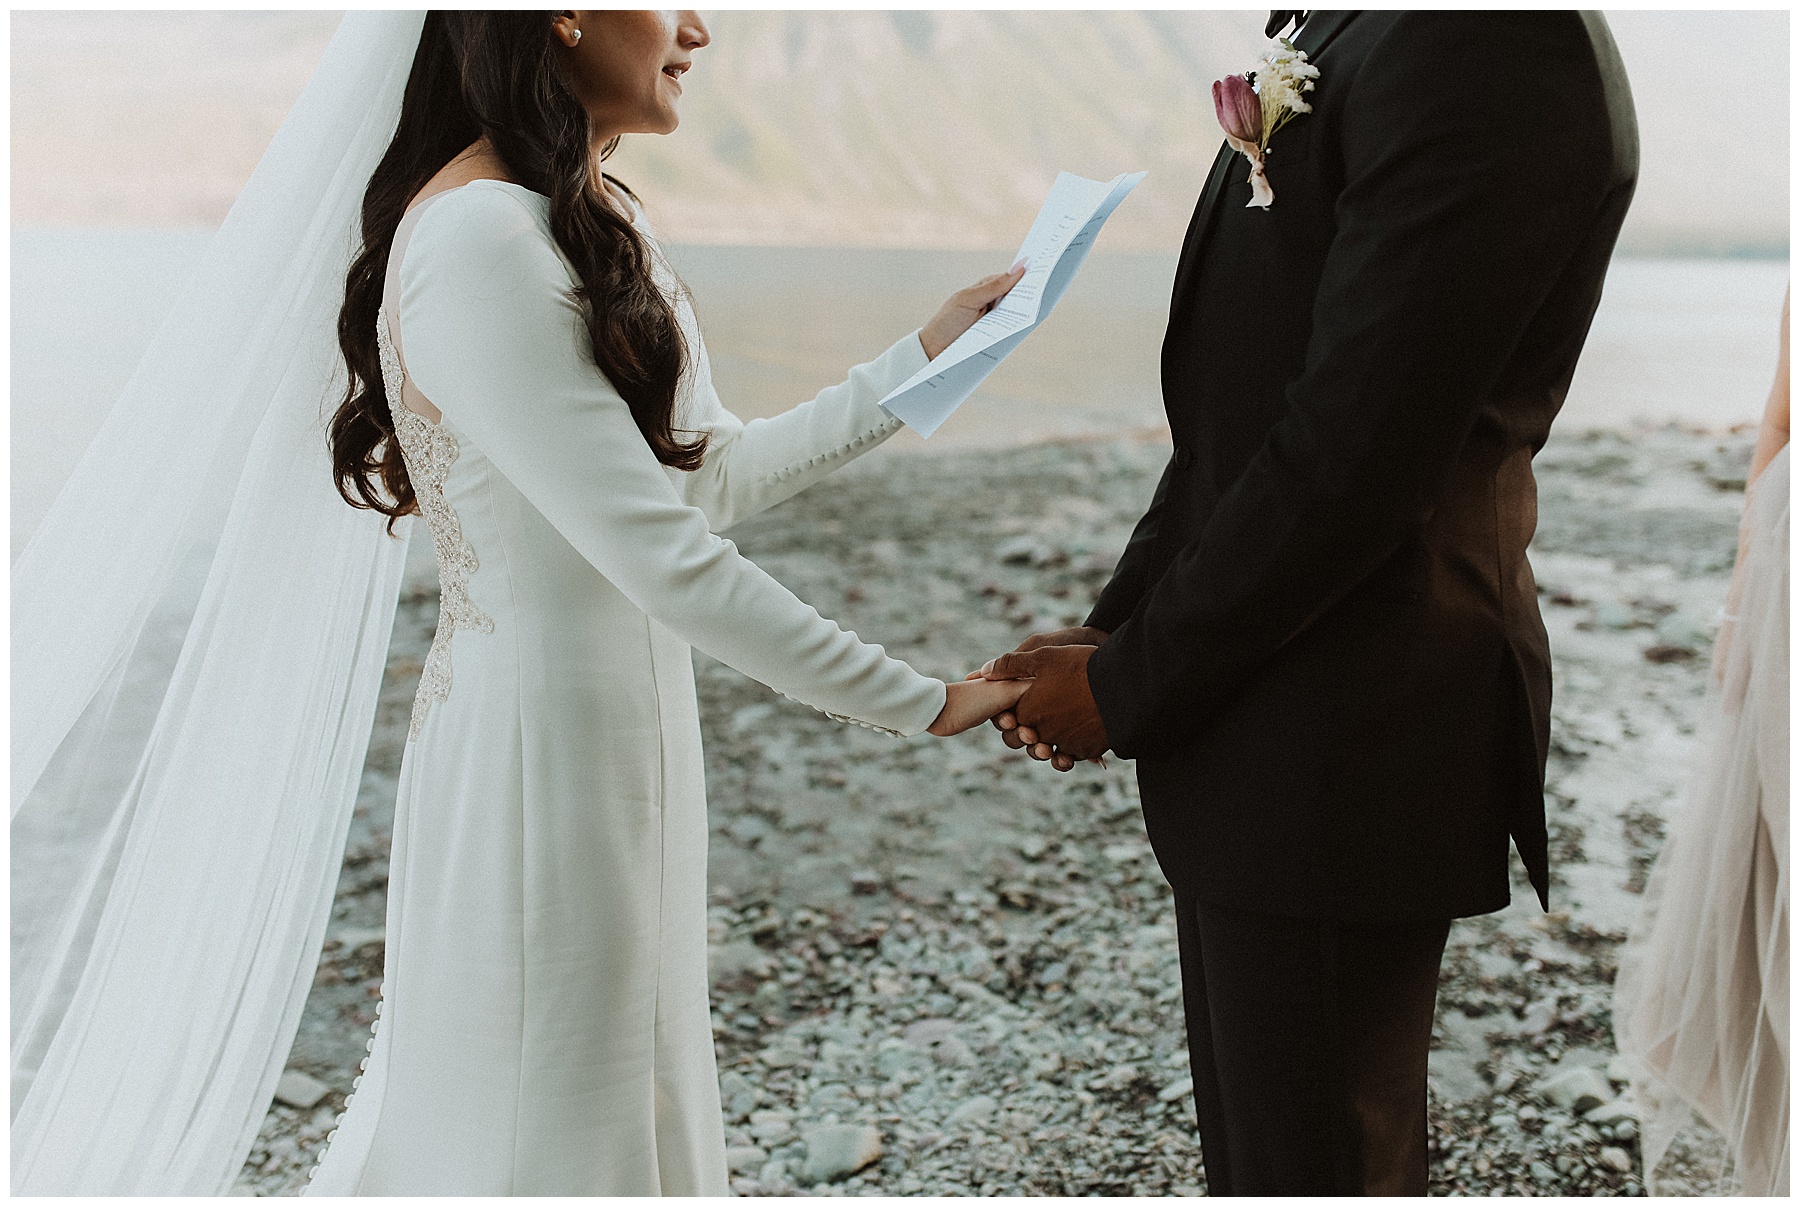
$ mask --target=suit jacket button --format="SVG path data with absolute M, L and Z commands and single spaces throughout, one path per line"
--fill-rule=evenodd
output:
M 1185 447 L 1180 447 L 1175 450 L 1173 464 L 1177 470 L 1185 470 L 1190 464 L 1192 459 L 1190 451 Z

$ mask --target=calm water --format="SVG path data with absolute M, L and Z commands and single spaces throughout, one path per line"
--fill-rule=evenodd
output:
M 209 236 L 190 232 L 14 230 L 12 267 L 12 549 L 16 555 L 99 425 Z M 807 398 L 924 321 L 950 291 L 1008 264 L 1005 253 L 766 248 L 682 247 L 671 252 L 695 296 L 718 386 L 727 404 L 746 418 L 776 413 Z M 1623 260 L 1616 262 L 1559 430 L 1620 426 L 1639 418 L 1724 428 L 1758 418 L 1775 362 L 1777 321 L 1789 271 L 1785 260 Z M 932 441 L 930 446 L 998 444 L 1159 429 L 1163 423 L 1156 357 L 1174 268 L 1173 257 L 1095 253 L 1055 313 Z M 900 434 L 899 447 L 923 446 L 910 432 Z

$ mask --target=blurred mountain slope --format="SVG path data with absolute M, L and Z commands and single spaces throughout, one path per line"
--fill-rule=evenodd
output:
M 672 138 L 628 138 L 612 166 L 644 195 L 665 238 L 680 242 L 832 246 L 1014 248 L 1059 168 L 1098 178 L 1142 168 L 1151 175 L 1109 224 L 1104 249 L 1174 252 L 1220 137 L 1209 96 L 1212 79 L 1251 67 L 1262 48 L 1263 11 L 881 11 L 727 11 L 707 14 L 715 37 L 685 80 L 684 126 Z M 336 12 L 218 11 L 18 11 L 11 16 L 13 220 L 19 226 L 216 226 L 336 27 Z M 1643 136 L 1643 176 L 1622 246 L 1657 254 L 1784 253 L 1787 245 L 1789 17 L 1784 11 L 1621 11 L 1608 14 L 1633 82 Z M 1455 63 L 1431 86 L 1455 89 Z
M 877 246 L 1005 246 L 1017 243 L 1058 169 L 1100 178 L 1146 168 L 1150 177 L 1112 221 L 1105 238 L 1110 248 L 1166 248 L 1178 241 L 1221 137 L 1210 97 L 1211 80 L 1251 65 L 1263 47 L 1260 14 L 1245 12 L 864 12 L 723 12 L 710 16 L 714 45 L 698 53 L 684 102 L 683 127 L 671 139 L 627 139 L 614 168 L 648 196 L 672 237 L 748 243 L 849 243 Z

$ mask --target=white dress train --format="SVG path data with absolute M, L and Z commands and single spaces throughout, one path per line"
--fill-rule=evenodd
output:
M 726 1194 L 727 1180 L 708 1001 L 705 912 L 707 830 L 702 753 L 690 645 L 834 717 L 912 736 L 940 712 L 946 689 L 823 618 L 713 533 L 789 496 L 898 430 L 876 402 L 926 362 L 914 335 L 810 401 L 777 418 L 742 424 L 719 404 L 689 306 L 664 269 L 692 351 L 676 427 L 711 433 L 704 469 L 688 474 L 658 464 L 619 395 L 595 368 L 573 290 L 578 280 L 550 236 L 547 198 L 515 185 L 485 179 L 429 198 L 404 219 L 391 258 L 382 328 L 389 397 L 426 398 L 443 413 L 441 426 L 406 410 L 397 415 L 400 441 L 437 551 L 443 588 L 439 631 L 423 678 L 399 785 L 391 861 L 383 999 L 364 1074 L 309 1188 L 312 1194 Z
M 1789 451 L 1783 447 L 1751 488 L 1744 515 L 1744 555 L 1727 608 L 1735 612 L 1720 636 L 1706 709 L 1703 760 L 1646 886 L 1644 912 L 1620 958 L 1613 1009 L 1618 1048 L 1631 1065 L 1643 1123 L 1641 1142 L 1647 1191 L 1657 1194 L 1657 1166 L 1693 1110 L 1726 1137 L 1730 1147 L 1729 1183 L 1737 1194 L 1786 1196 L 1789 1185 L 1788 721 Z

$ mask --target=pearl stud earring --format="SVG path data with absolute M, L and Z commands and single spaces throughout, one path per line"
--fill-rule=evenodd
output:
M 573 31 L 573 38 L 574 44 L 578 44 L 582 35 L 582 31 L 578 28 Z

